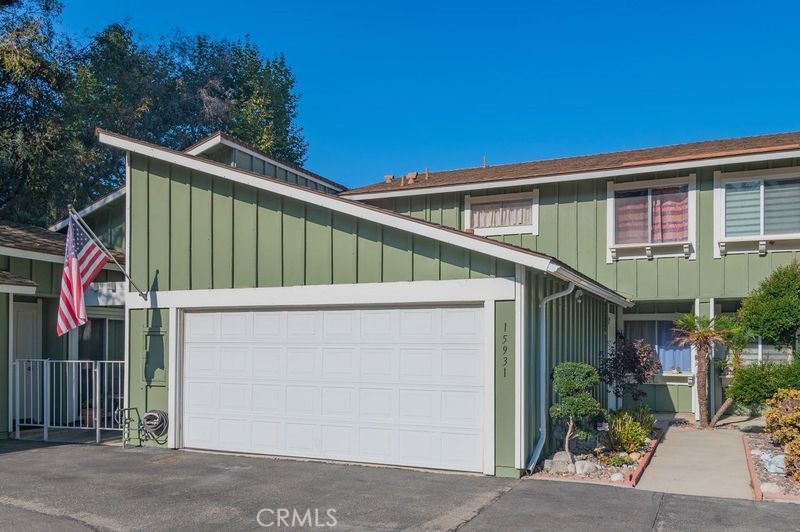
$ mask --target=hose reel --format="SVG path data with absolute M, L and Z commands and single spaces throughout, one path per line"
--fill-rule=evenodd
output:
M 140 430 L 144 435 L 144 439 L 156 439 L 166 434 L 169 422 L 167 412 L 160 410 L 150 410 L 144 414 L 141 420 Z

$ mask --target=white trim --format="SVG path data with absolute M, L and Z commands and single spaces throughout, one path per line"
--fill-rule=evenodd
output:
M 764 180 L 783 180 L 800 178 L 800 170 L 796 167 L 732 172 L 715 171 L 713 175 L 714 190 L 713 195 L 713 216 L 714 238 L 713 255 L 716 259 L 728 254 L 757 253 L 764 255 L 768 252 L 766 244 L 770 243 L 773 251 L 793 251 L 800 250 L 800 232 L 783 234 L 764 234 L 764 218 L 765 214 L 764 201 L 765 197 Z M 760 190 L 760 228 L 759 235 L 727 237 L 725 223 L 726 208 L 725 185 L 738 182 L 758 182 Z M 775 247 L 775 241 L 782 244 Z
M 358 305 L 432 303 L 442 303 L 472 301 L 512 300 L 515 296 L 515 280 L 508 278 L 486 278 L 482 279 L 326 285 L 229 289 L 187 290 L 153 292 L 146 301 L 137 293 L 129 292 L 126 297 L 127 309 L 166 308 L 176 307 L 187 309 L 230 308 L 262 308 L 279 307 L 284 308 L 327 305 Z
M 483 303 L 484 335 L 484 357 L 483 472 L 488 475 L 495 475 L 495 301 L 513 299 L 518 289 L 514 279 L 498 278 L 461 281 L 447 281 L 404 283 L 379 283 L 359 285 L 333 285 L 254 289 L 229 289 L 157 293 L 156 307 L 169 309 L 168 399 L 170 422 L 168 430 L 168 447 L 183 446 L 183 427 L 179 426 L 182 418 L 183 370 L 183 328 L 184 310 L 208 308 L 223 310 L 240 310 L 248 308 L 290 308 L 298 306 L 313 308 L 323 308 L 331 306 L 356 306 L 418 304 Z M 234 293 L 260 291 L 259 296 L 243 301 Z M 207 292 L 204 300 L 198 301 L 191 297 L 191 292 Z M 431 289 L 431 283 L 447 285 L 440 291 Z M 140 296 L 132 293 L 128 298 L 129 303 Z M 361 293 L 351 294 L 356 286 Z
M 129 325 L 130 317 L 129 309 L 127 303 L 127 298 L 124 298 L 124 382 L 125 389 L 123 394 L 124 398 L 124 408 L 129 408 L 130 404 L 130 355 L 129 351 L 130 333 L 130 329 Z M 124 229 L 125 239 L 125 263 L 126 283 L 130 277 L 130 269 L 128 257 L 130 257 L 130 194 L 125 194 L 125 225 Z M 125 152 L 125 190 L 130 186 L 130 152 Z M 128 285 L 126 284 L 126 293 Z
M 607 217 L 606 230 L 606 263 L 611 264 L 618 260 L 639 259 L 646 259 L 651 260 L 656 257 L 683 257 L 690 260 L 695 260 L 697 252 L 697 191 L 696 174 L 692 173 L 682 177 L 656 180 L 626 182 L 620 183 L 609 180 L 607 188 L 606 213 Z M 687 240 L 679 242 L 641 243 L 635 244 L 615 244 L 615 193 L 621 191 L 665 188 L 681 185 L 688 185 L 688 219 Z
M 441 193 L 460 192 L 552 183 L 577 181 L 591 179 L 612 178 L 647 173 L 704 168 L 712 166 L 716 166 L 796 158 L 800 157 L 800 150 L 786 151 L 740 155 L 638 166 L 622 167 L 613 169 L 523 178 L 512 178 L 504 180 L 486 181 L 457 185 L 413 188 L 388 191 L 347 194 L 347 198 L 356 200 L 377 199 L 401 196 L 411 196 Z
M 495 337 L 496 333 L 495 328 L 495 301 L 485 300 L 483 308 L 484 322 L 484 386 L 483 421 L 484 425 L 483 444 L 483 474 L 495 475 L 495 450 L 496 446 L 495 431 Z
M 575 282 L 587 291 L 622 306 L 632 306 L 631 302 L 620 295 L 566 268 L 556 260 L 549 257 L 508 247 L 480 237 L 442 228 L 391 212 L 369 206 L 321 192 L 271 179 L 265 179 L 257 174 L 216 164 L 208 161 L 113 135 L 101 130 L 98 134 L 99 141 L 104 144 L 171 163 L 288 197 L 387 226 L 506 260 L 552 274 L 564 280 Z
M 515 274 L 515 403 L 515 467 L 522 470 L 525 466 L 525 447 L 524 443 L 527 432 L 526 414 L 527 408 L 527 402 L 525 398 L 525 377 L 527 369 L 527 351 L 525 342 L 527 317 L 526 313 L 527 305 L 527 269 L 523 266 L 517 264 Z
M 13 428 L 12 423 L 14 416 L 13 402 L 14 396 L 14 388 L 13 373 L 14 367 L 13 363 L 15 358 L 14 353 L 14 298 L 13 294 L 8 294 L 8 355 L 7 359 L 8 383 L 8 387 L 7 391 L 8 397 L 8 415 L 7 432 L 10 434 Z
M 307 173 L 282 163 L 250 149 L 242 145 L 225 138 L 218 133 L 210 138 L 192 147 L 183 153 L 193 156 L 197 156 L 214 147 L 221 144 L 243 152 L 251 156 L 266 162 L 284 170 L 324 186 L 337 192 L 342 192 L 348 189 L 313 176 Z
M 700 418 L 699 409 L 698 392 L 697 388 L 699 379 L 695 377 L 692 382 L 692 413 L 694 414 L 696 423 Z M 691 366 L 692 374 L 696 376 L 697 374 L 697 350 L 693 346 L 691 349 L 692 355 L 691 360 L 692 364 Z M 694 312 L 697 317 L 701 316 L 700 303 L 700 299 L 695 299 Z
M 31 260 L 63 264 L 65 256 L 21 249 L 4 246 L 0 246 L 0 255 Z M 119 271 L 119 269 L 112 263 L 110 262 L 103 267 L 104 270 Z
M 174 307 L 170 307 L 168 313 L 169 326 L 168 337 L 168 383 L 167 390 L 168 394 L 167 409 L 169 421 L 167 433 L 167 448 L 177 448 L 177 439 L 179 433 L 177 423 L 181 416 L 177 404 L 179 385 L 176 377 L 182 372 L 176 371 L 180 357 L 179 352 L 179 332 L 182 328 L 182 320 L 179 320 L 179 311 Z
M 35 286 L 20 285 L 8 284 L 0 284 L 0 293 L 14 294 L 25 295 L 32 295 L 36 293 L 37 287 Z
M 78 212 L 79 216 L 83 217 L 111 203 L 126 193 L 126 188 L 124 184 L 122 187 L 91 204 Z M 69 218 L 66 218 L 50 226 L 48 229 L 52 231 L 59 231 L 68 225 Z
M 539 229 L 539 191 L 537 189 L 527 192 L 508 194 L 500 194 L 484 196 L 476 196 L 466 195 L 463 220 L 463 225 L 465 230 L 473 229 L 471 215 L 472 205 L 478 204 L 527 199 L 531 201 L 531 224 L 526 225 L 499 227 L 474 228 L 474 234 L 482 236 L 490 236 L 520 234 L 527 234 L 538 235 Z

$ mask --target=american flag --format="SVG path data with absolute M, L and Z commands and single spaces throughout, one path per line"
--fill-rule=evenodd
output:
M 86 323 L 87 319 L 83 293 L 108 261 L 108 257 L 99 245 L 87 234 L 74 215 L 70 213 L 66 242 L 64 264 L 58 313 L 57 332 L 59 336 Z

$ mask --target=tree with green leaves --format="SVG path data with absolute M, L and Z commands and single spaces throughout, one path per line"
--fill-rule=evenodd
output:
M 566 426 L 564 441 L 564 448 L 573 464 L 574 460 L 571 451 L 571 441 L 576 438 L 586 439 L 590 436 L 586 428 L 589 422 L 602 414 L 603 410 L 600 404 L 591 394 L 591 390 L 600 383 L 598 371 L 588 364 L 571 362 L 562 362 L 553 370 L 553 387 L 558 396 L 558 401 L 550 407 L 550 415 L 554 420 L 564 422 Z
M 737 316 L 742 325 L 752 331 L 766 343 L 774 345 L 780 349 L 786 349 L 788 360 L 793 360 L 796 346 L 796 338 L 800 324 L 800 265 L 795 261 L 788 265 L 777 268 L 767 277 L 742 301 Z
M 294 76 L 283 55 L 267 57 L 246 37 L 240 40 L 213 39 L 204 35 L 164 37 L 157 46 L 145 45 L 127 24 L 111 24 L 90 38 L 84 46 L 77 47 L 71 38 L 56 31 L 62 5 L 56 0 L 8 0 L 0 3 L 0 176 L 0 218 L 45 225 L 62 214 L 68 202 L 80 207 L 119 187 L 124 181 L 124 155 L 97 143 L 94 133 L 97 126 L 179 150 L 220 129 L 272 156 L 296 164 L 302 164 L 308 148 L 296 121 L 298 100 Z
M 699 410 L 700 423 L 703 428 L 707 427 L 709 422 L 709 406 L 708 387 L 709 371 L 712 348 L 714 344 L 724 345 L 726 340 L 726 331 L 715 326 L 714 320 L 704 316 L 698 316 L 693 313 L 687 313 L 679 316 L 675 321 L 673 330 L 676 334 L 676 341 L 681 347 L 692 347 L 696 351 L 697 381 L 697 395 Z

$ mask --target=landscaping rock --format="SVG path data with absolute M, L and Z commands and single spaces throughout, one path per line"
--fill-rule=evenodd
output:
M 784 488 L 775 483 L 768 482 L 760 484 L 760 488 L 763 493 L 782 493 Z
M 570 455 L 565 451 L 558 451 L 553 455 L 552 460 L 555 462 L 573 463 L 571 462 Z
M 596 463 L 585 460 L 580 460 L 575 462 L 574 466 L 576 474 L 583 476 L 593 473 L 599 469 Z
M 615 473 L 611 475 L 610 480 L 614 482 L 620 482 L 624 480 L 624 475 L 621 473 Z
M 543 470 L 549 473 L 558 474 L 562 474 L 569 473 L 574 474 L 575 470 L 574 466 L 571 461 L 569 455 L 564 451 L 559 451 L 552 456 L 552 458 L 545 460 L 543 466 Z
M 630 460 L 634 461 L 634 462 L 638 461 L 641 457 L 642 456 L 641 453 L 637 452 L 632 452 L 634 453 L 630 453 L 629 456 Z
M 785 470 L 785 454 L 773 456 L 767 453 L 763 453 L 760 457 L 762 461 L 767 472 L 777 474 L 784 474 Z

